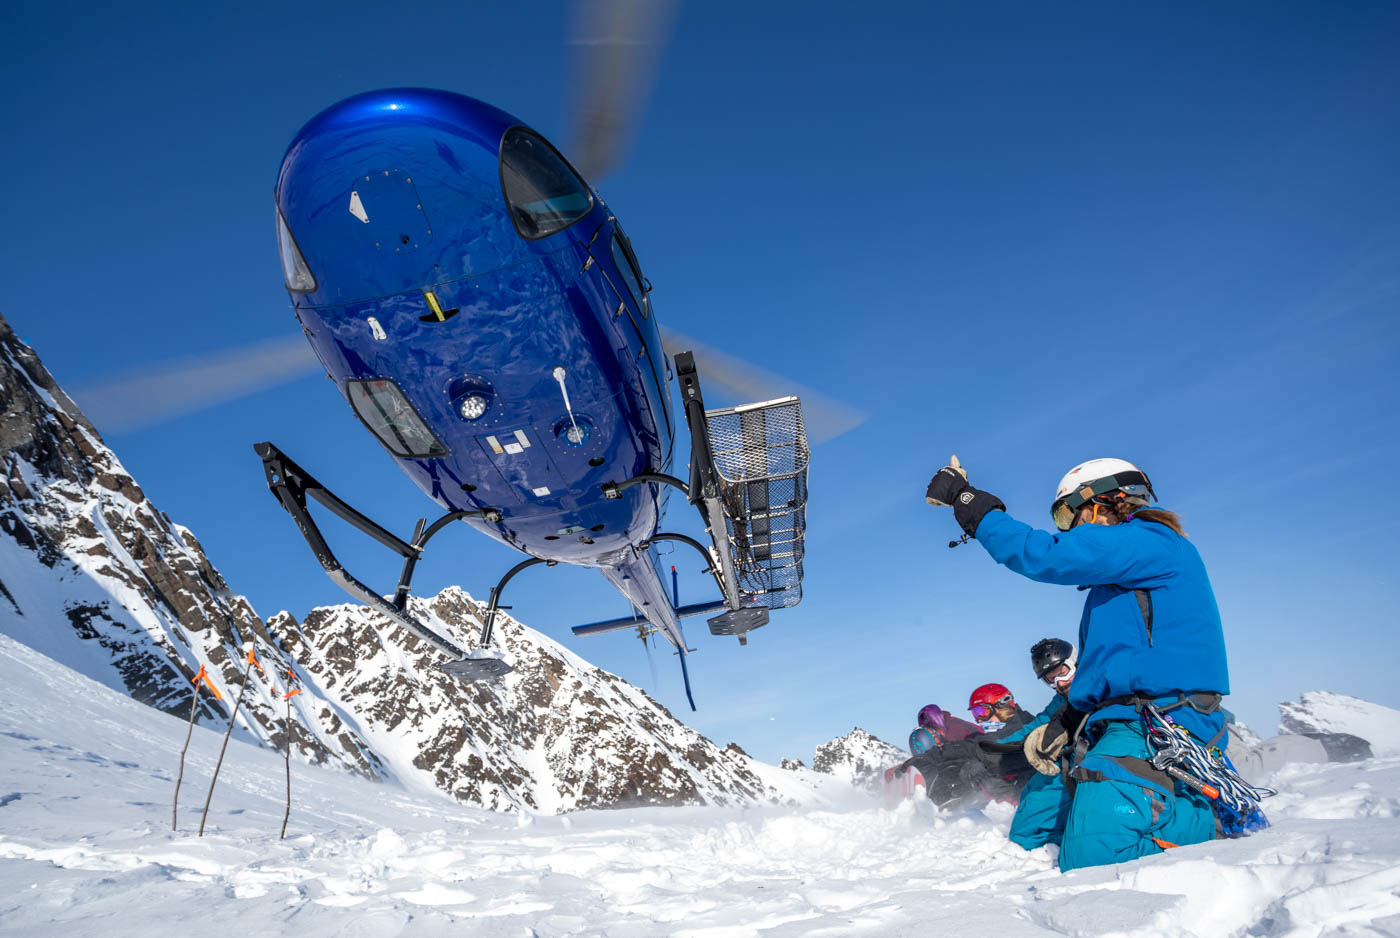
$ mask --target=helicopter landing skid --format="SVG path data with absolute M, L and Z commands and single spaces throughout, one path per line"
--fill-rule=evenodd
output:
M 417 620 L 407 612 L 406 601 L 414 568 L 428 540 L 450 522 L 468 517 L 491 518 L 495 511 L 452 511 L 425 528 L 426 519 L 418 519 L 412 542 L 405 542 L 368 518 L 333 493 L 270 442 L 254 444 L 254 449 L 263 461 L 269 489 L 292 518 L 328 576 L 345 591 L 453 660 L 442 666 L 443 670 L 466 682 L 494 679 L 512 670 L 511 666 L 498 658 L 486 656 L 472 657 L 467 651 Z M 343 520 L 406 559 L 392 602 L 387 600 L 349 573 L 337 560 L 308 510 L 306 500 L 308 495 Z

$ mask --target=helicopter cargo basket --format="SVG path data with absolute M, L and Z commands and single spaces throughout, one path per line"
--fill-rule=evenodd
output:
M 730 551 L 739 587 L 748 605 L 777 609 L 794 606 L 801 600 L 809 451 L 799 399 L 791 396 L 765 402 L 705 411 L 707 431 L 717 474 Z

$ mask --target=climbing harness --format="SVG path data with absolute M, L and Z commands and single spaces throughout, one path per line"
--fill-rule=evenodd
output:
M 1209 800 L 1221 831 L 1227 837 L 1237 837 L 1269 827 L 1269 822 L 1260 805 L 1260 800 L 1278 794 L 1275 789 L 1250 784 L 1241 777 L 1218 746 L 1205 748 L 1153 704 L 1146 704 L 1141 708 L 1146 738 L 1154 753 L 1150 761 L 1154 767 L 1198 792 Z

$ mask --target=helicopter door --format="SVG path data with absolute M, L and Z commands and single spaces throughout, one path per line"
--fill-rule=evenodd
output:
M 664 379 L 666 368 L 664 353 L 655 319 L 651 315 L 649 297 L 629 242 L 619 227 L 614 232 L 611 239 L 611 257 L 622 284 L 613 286 L 625 306 L 632 336 L 638 344 L 637 355 L 648 360 L 643 372 L 649 376 L 648 395 L 653 410 L 669 435 L 673 435 L 669 402 Z

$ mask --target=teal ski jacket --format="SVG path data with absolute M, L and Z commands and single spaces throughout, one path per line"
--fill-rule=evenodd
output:
M 1225 646 L 1219 612 L 1203 562 L 1192 543 L 1165 525 L 1136 519 L 1110 526 L 1081 524 L 1067 532 L 1053 534 L 1036 529 L 998 510 L 988 512 L 977 528 L 976 539 L 997 562 L 1035 581 L 1088 588 L 1079 631 L 1079 658 L 1068 700 L 1092 722 L 1108 719 L 1137 720 L 1138 714 L 1132 705 L 1107 703 L 1115 698 L 1131 696 L 1154 698 L 1163 706 L 1178 701 L 1181 693 L 1229 694 Z M 1171 717 L 1203 741 L 1210 741 L 1224 725 L 1222 713 L 1201 714 L 1189 706 L 1172 709 Z M 1150 610 L 1152 625 L 1150 633 L 1142 609 Z
M 1025 723 L 1016 731 L 1000 738 L 1000 742 L 1006 743 L 1015 742 L 1024 742 L 1025 738 L 1035 729 L 1047 723 L 1065 706 L 1066 700 L 1065 695 L 1055 692 L 1045 707 L 1034 717 Z

